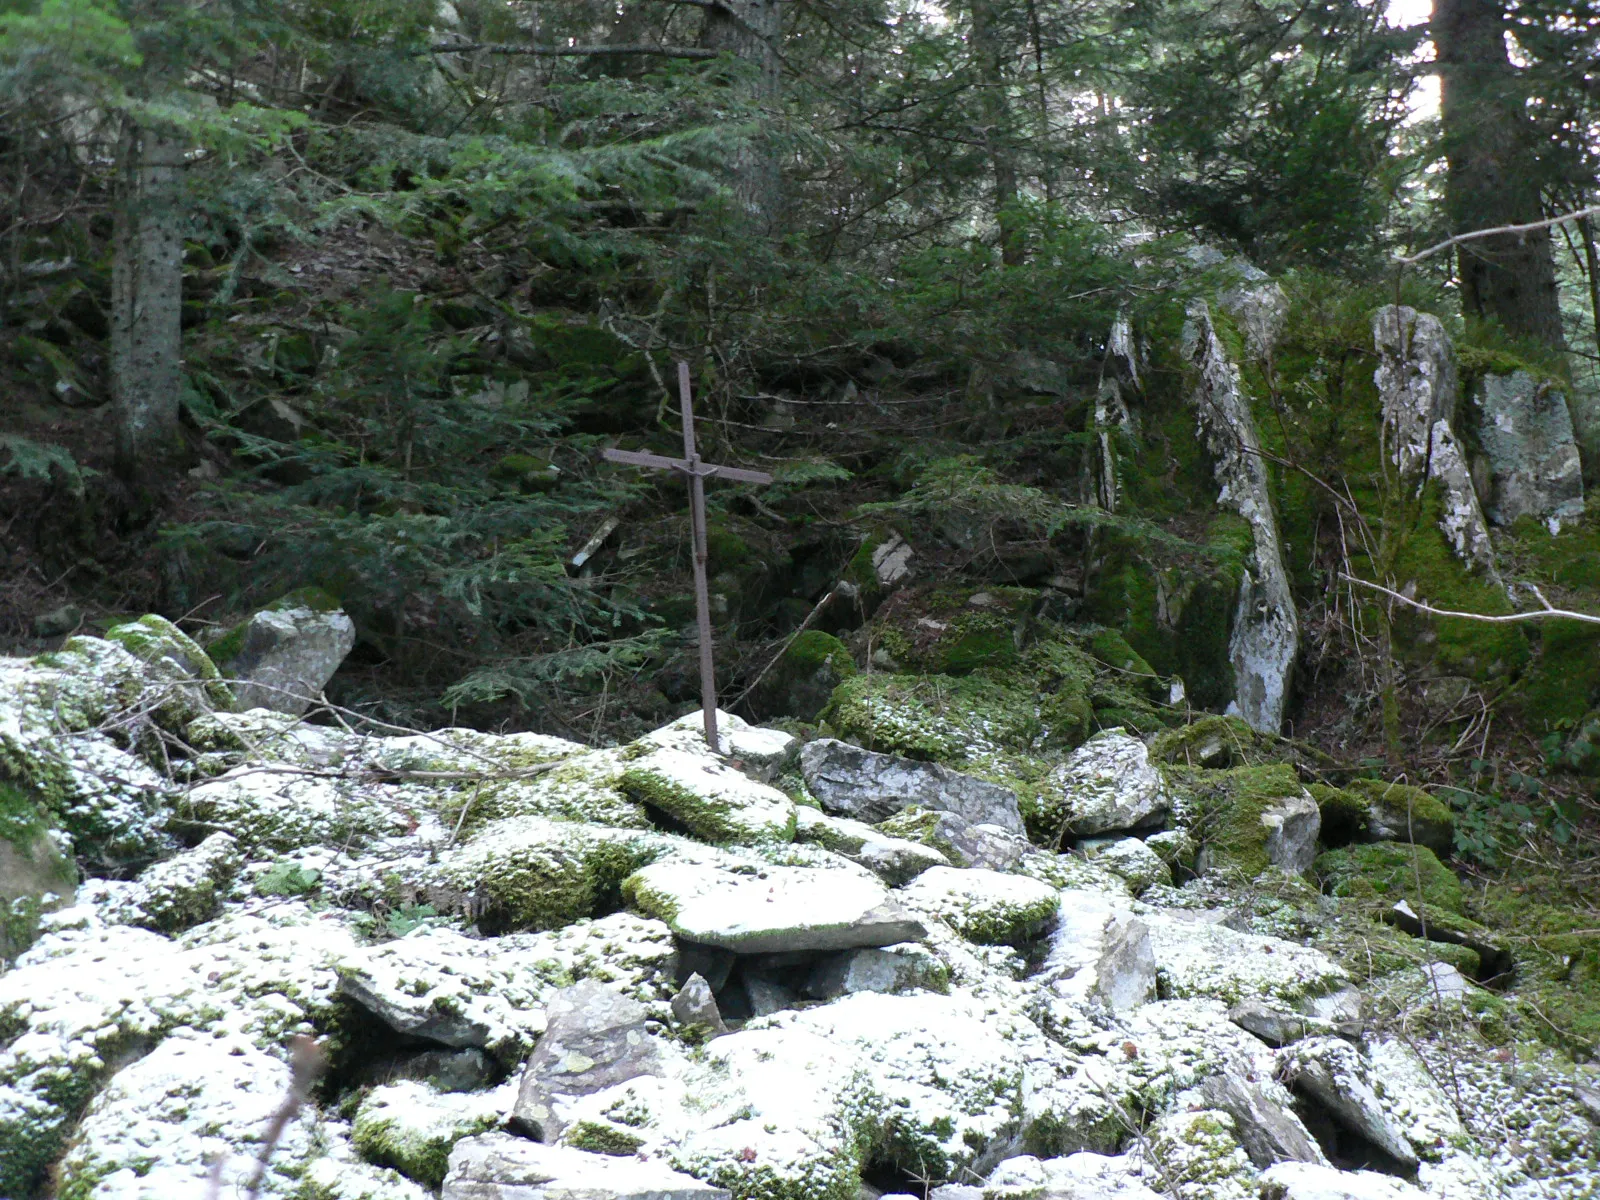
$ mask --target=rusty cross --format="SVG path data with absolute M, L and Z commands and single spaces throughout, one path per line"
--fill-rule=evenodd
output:
M 688 362 L 679 362 L 678 371 L 685 457 L 678 459 L 649 453 L 607 449 L 602 452 L 606 460 L 624 464 L 678 472 L 686 476 L 689 485 L 702 697 L 706 739 L 712 753 L 721 754 L 717 728 L 717 717 L 710 607 L 707 579 L 707 544 L 704 481 L 713 477 L 760 484 L 771 483 L 774 477 L 764 472 L 705 463 L 699 456 L 696 448 Z

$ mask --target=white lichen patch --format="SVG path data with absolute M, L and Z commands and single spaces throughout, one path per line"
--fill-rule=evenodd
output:
M 900 896 L 913 910 L 941 919 L 969 940 L 985 944 L 1019 945 L 1036 937 L 1054 921 L 1060 897 L 1056 889 L 1035 879 L 983 869 L 959 869 L 946 866 L 930 868 L 898 892 Z
M 1050 825 L 1062 827 L 1069 835 L 1080 836 L 1147 828 L 1160 823 L 1172 806 L 1171 796 L 1158 769 L 1151 763 L 1147 746 L 1119 728 L 1099 733 L 1077 749 L 1048 776 L 1041 797 L 1042 816 Z
M 304 771 L 298 768 L 254 764 L 235 768 L 224 775 L 189 789 L 177 805 L 178 820 L 228 832 L 250 851 L 290 851 L 312 845 L 360 845 L 376 837 L 402 835 L 417 825 L 419 811 L 426 812 L 434 797 L 428 792 L 372 782 L 360 775 L 342 776 Z

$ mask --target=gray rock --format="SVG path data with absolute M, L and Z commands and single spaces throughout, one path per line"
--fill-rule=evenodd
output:
M 429 1050 L 413 1055 L 397 1064 L 389 1074 L 389 1081 L 405 1079 L 427 1082 L 441 1092 L 476 1092 L 490 1087 L 499 1075 L 499 1069 L 494 1059 L 483 1050 L 473 1047 L 458 1049 Z
M 140 911 L 130 922 L 164 933 L 176 933 L 210 919 L 218 913 L 224 894 L 242 864 L 242 854 L 235 839 L 224 831 L 211 834 L 198 845 L 168 860 L 153 865 L 137 876 L 134 902 Z
M 819 962 L 808 977 L 805 987 L 806 995 L 814 999 L 827 1000 L 861 992 L 894 993 L 931 983 L 941 964 L 925 954 L 898 953 L 876 948 L 864 948 L 832 955 Z
M 801 770 L 808 787 L 828 811 L 874 824 L 912 806 L 950 812 L 974 824 L 991 824 L 1020 835 L 1025 833 L 1015 794 L 999 785 L 965 776 L 943 765 L 880 754 L 834 739 L 819 739 L 808 743 L 801 749 Z
M 639 1076 L 660 1074 L 661 1058 L 655 1039 L 644 1030 L 648 1013 L 642 1004 L 594 980 L 585 980 L 556 992 L 547 1006 L 547 1028 L 524 1070 L 512 1116 L 515 1126 L 546 1142 L 556 1141 L 564 1125 L 559 1111 L 561 1098 L 584 1096 Z
M 1126 908 L 1100 893 L 1077 890 L 1062 891 L 1056 925 L 1050 937 L 1047 953 L 1038 973 L 1039 982 L 1066 997 L 1102 1005 L 1113 1012 L 1126 1012 L 1156 998 L 1157 968 L 1147 925 Z
M 1126 882 L 1130 890 L 1137 896 L 1155 884 L 1170 884 L 1172 880 L 1170 868 L 1158 853 L 1138 838 L 1127 837 L 1112 840 L 1091 848 L 1086 847 L 1089 857 Z
M 1204 301 L 1190 305 L 1182 346 L 1193 368 L 1195 381 L 1191 402 L 1219 491 L 1218 504 L 1236 512 L 1250 525 L 1254 544 L 1242 580 L 1228 646 L 1236 681 L 1236 697 L 1229 711 L 1235 711 L 1257 730 L 1276 734 L 1281 728 L 1292 670 L 1298 651 L 1298 623 L 1272 503 L 1271 486 L 1247 396 L 1241 386 L 1239 367 L 1230 361 Z
M 803 950 L 829 951 L 921 940 L 926 928 L 874 878 L 842 871 L 773 866 L 743 874 L 716 866 L 664 860 L 644 868 L 624 882 L 623 889 L 638 909 L 665 922 L 680 939 L 749 955 Z
M 744 985 L 752 1016 L 760 1017 L 793 1008 L 797 998 L 793 992 L 776 979 L 761 974 L 747 974 L 744 979 Z
M 451 1152 L 441 1200 L 729 1200 L 730 1193 L 656 1163 L 645 1163 L 636 1158 L 595 1154 L 563 1146 L 544 1145 L 503 1134 L 487 1134 L 460 1140 Z
M 692 972 L 671 1002 L 671 1010 L 681 1032 L 693 1040 L 702 1041 L 721 1035 L 727 1031 L 711 987 L 703 975 Z
M 971 868 L 984 868 L 1002 872 L 1010 870 L 1035 849 L 1026 838 L 994 824 L 965 822 L 953 814 L 941 813 L 935 838 L 947 843 L 961 859 L 964 866 Z
M 944 1184 L 932 1189 L 928 1194 L 930 1200 L 984 1200 L 984 1189 L 976 1186 L 959 1184 Z
M 1258 1000 L 1245 1000 L 1231 1007 L 1227 1014 L 1229 1020 L 1274 1048 L 1278 1048 L 1312 1035 L 1332 1032 L 1329 1023 L 1308 1017 L 1303 1014 L 1270 1005 Z
M 1478 437 L 1489 464 L 1492 483 L 1488 514 L 1496 524 L 1507 525 L 1524 516 L 1565 520 L 1581 516 L 1584 504 L 1580 458 L 1565 394 L 1550 382 L 1540 382 L 1521 369 L 1507 376 L 1485 375 L 1476 394 L 1481 414 Z
M 1171 797 L 1143 742 L 1116 728 L 1098 734 L 1078 748 L 1046 778 L 1046 786 L 1064 815 L 1065 832 L 1075 838 L 1117 831 L 1141 830 L 1161 824 L 1171 807 Z
M 1439 526 L 1459 559 L 1497 580 L 1495 552 L 1471 473 L 1454 431 L 1459 390 L 1457 364 L 1450 338 L 1437 318 L 1408 307 L 1383 306 L 1373 317 L 1373 336 L 1381 362 L 1374 375 L 1395 461 L 1405 475 L 1415 478 L 1425 469 L 1440 486 L 1443 500 Z
M 699 973 L 713 992 L 721 990 L 726 984 L 733 967 L 738 962 L 738 954 L 718 946 L 703 945 L 681 940 L 678 945 L 678 975 L 687 984 L 688 977 Z
M 931 846 L 886 834 L 863 822 L 828 815 L 804 806 L 797 806 L 796 841 L 820 845 L 868 869 L 892 887 L 904 884 L 930 867 L 950 864 L 945 855 Z M 950 814 L 940 815 L 965 828 L 964 824 Z
M 1160 1200 L 1144 1181 L 1141 1165 L 1130 1156 L 1113 1156 L 1084 1151 L 1042 1160 L 1031 1156 L 1015 1157 L 1000 1163 L 980 1191 L 985 1200 Z M 950 1200 L 977 1200 L 971 1197 L 956 1196 Z
M 1321 822 L 1320 808 L 1309 794 L 1303 792 L 1297 796 L 1285 797 L 1262 812 L 1261 821 L 1268 829 L 1265 847 L 1270 862 L 1289 874 L 1300 875 L 1310 870 L 1317 853 Z
M 1452 964 L 1440 962 L 1426 963 L 1421 967 L 1422 981 L 1420 999 L 1427 1004 L 1459 1004 L 1474 991 L 1474 985 Z
M 1399 1124 L 1390 1116 L 1368 1078 L 1367 1066 L 1357 1048 L 1339 1038 L 1321 1037 L 1301 1041 L 1281 1052 L 1280 1073 L 1288 1084 L 1321 1105 L 1336 1121 L 1371 1142 L 1404 1166 L 1414 1168 L 1420 1160 Z
M 338 610 L 319 612 L 306 606 L 259 611 L 246 622 L 238 651 L 219 666 L 226 676 L 235 681 L 234 690 L 239 710 L 261 708 L 301 716 L 331 678 L 355 643 L 355 628 L 348 615 Z
M 1323 1163 L 1327 1161 L 1313 1137 L 1288 1106 L 1289 1097 L 1280 1086 L 1270 1083 L 1266 1086 L 1235 1069 L 1228 1069 L 1203 1081 L 1199 1090 L 1206 1107 L 1227 1112 L 1234 1119 L 1238 1140 L 1256 1167 L 1264 1168 L 1281 1161 Z M 1283 1095 L 1275 1097 L 1269 1093 L 1269 1088 Z

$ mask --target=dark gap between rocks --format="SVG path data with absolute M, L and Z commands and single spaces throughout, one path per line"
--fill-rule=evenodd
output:
M 507 1076 L 507 1070 L 478 1048 L 459 1049 L 399 1032 L 350 998 L 340 997 L 334 1023 L 338 1032 L 328 1040 L 329 1066 L 316 1090 L 321 1102 L 331 1104 L 366 1088 L 405 1079 L 428 1080 L 444 1091 L 473 1091 L 498 1085 Z
M 1296 1090 L 1294 1094 L 1294 1110 L 1335 1168 L 1348 1171 L 1367 1170 L 1408 1179 L 1415 1179 L 1415 1169 L 1400 1161 L 1357 1131 L 1344 1124 L 1320 1102 Z
M 639 800 L 648 818 L 657 829 L 662 832 L 681 836 L 698 841 L 698 834 L 688 825 L 678 818 L 646 800 Z
M 907 1194 L 914 1196 L 927 1196 L 931 1187 L 936 1186 L 943 1181 L 914 1173 L 892 1157 L 888 1156 L 878 1149 L 874 1149 L 863 1163 L 860 1174 L 864 1194 L 890 1195 Z

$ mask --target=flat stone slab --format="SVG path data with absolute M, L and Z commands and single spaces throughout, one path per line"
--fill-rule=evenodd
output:
M 847 872 L 789 867 L 750 867 L 747 872 L 715 866 L 669 861 L 650 865 L 630 876 L 623 884 L 624 894 L 639 911 L 664 921 L 680 939 L 746 954 L 802 950 L 825 951 L 884 946 L 923 939 L 926 927 L 876 880 Z
M 492 1134 L 463 1139 L 452 1150 L 440 1200 L 729 1200 L 729 1192 L 658 1164 L 642 1162 L 636 1158 L 596 1154 L 567 1147 L 546 1145 L 502 1134 Z

